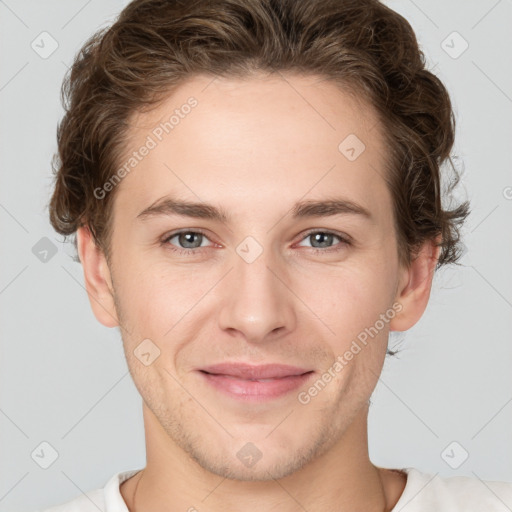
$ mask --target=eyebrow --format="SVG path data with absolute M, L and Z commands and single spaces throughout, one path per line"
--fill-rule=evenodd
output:
M 192 218 L 205 219 L 222 222 L 227 224 L 230 220 L 230 217 L 226 210 L 204 202 L 190 202 L 166 196 L 159 199 L 138 214 L 137 218 L 143 221 L 153 217 L 178 215 Z M 330 198 L 332 199 L 300 201 L 296 203 L 291 209 L 292 219 L 315 217 L 322 217 L 333 216 L 342 214 L 347 215 L 357 215 L 364 219 L 371 220 L 373 219 L 371 212 L 363 206 L 345 198 Z

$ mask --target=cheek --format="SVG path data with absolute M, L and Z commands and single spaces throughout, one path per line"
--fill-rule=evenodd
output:
M 332 351 L 336 356 L 345 354 L 348 349 L 354 353 L 354 359 L 361 359 L 355 353 L 365 352 L 366 357 L 372 357 L 370 353 L 375 348 L 375 357 L 380 360 L 382 352 L 387 345 L 387 335 L 389 328 L 389 322 L 393 316 L 392 303 L 390 299 L 393 286 L 392 271 L 388 268 L 384 268 L 376 262 L 374 265 L 366 265 L 358 268 L 342 269 L 338 272 L 333 272 L 326 278 L 317 279 L 314 288 L 310 288 L 307 295 L 308 304 L 335 335 L 325 337 L 331 346 Z M 382 315 L 389 318 L 387 322 L 382 320 Z M 305 288 L 302 293 L 306 292 Z
M 175 325 L 181 331 L 187 322 L 188 316 L 193 317 L 192 311 L 207 291 L 215 281 L 202 272 L 197 272 L 185 267 L 179 268 L 160 263 L 153 263 L 136 258 L 132 259 L 126 258 L 120 268 L 117 295 L 122 297 L 121 302 L 123 310 L 134 330 L 138 335 L 156 340 L 170 337 Z

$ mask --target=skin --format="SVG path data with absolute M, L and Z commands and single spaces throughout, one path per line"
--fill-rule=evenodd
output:
M 380 126 L 372 109 L 321 77 L 281 74 L 272 76 L 256 75 L 246 79 L 197 76 L 180 86 L 153 111 L 133 117 L 126 156 L 142 145 L 153 128 L 194 95 L 199 104 L 120 182 L 115 191 L 111 261 L 96 246 L 87 227 L 79 228 L 77 239 L 88 295 L 96 318 L 107 327 L 120 326 L 129 369 L 143 400 L 147 467 L 120 486 L 129 510 L 262 510 L 297 511 L 343 510 L 390 511 L 406 485 L 406 474 L 377 467 L 369 459 L 367 433 L 368 402 L 383 367 L 389 332 L 409 330 L 421 317 L 427 305 L 439 250 L 427 241 L 409 267 L 399 266 L 391 196 L 383 179 L 386 150 Z M 229 360 L 258 364 L 274 362 L 312 368 L 319 377 L 332 366 L 335 359 L 346 352 L 357 335 L 374 324 L 394 303 L 402 308 L 308 404 L 300 404 L 295 391 L 275 400 L 252 404 L 230 398 L 204 383 L 193 369 Z M 172 215 L 138 220 L 138 214 L 165 194 L 222 207 L 232 218 L 227 222 Z M 295 219 L 288 212 L 298 200 L 322 200 L 341 195 L 371 211 L 371 221 L 354 214 Z M 348 134 L 355 134 L 367 147 L 355 161 L 349 161 L 337 148 Z M 160 350 L 159 357 L 146 367 L 133 353 L 142 340 L 149 338 Z M 254 238 L 264 251 L 249 264 L 235 250 L 248 235 Z M 235 455 L 249 441 L 263 454 L 256 464 L 247 468 Z M 353 244 L 344 246 L 337 237 L 316 244 L 312 230 L 350 235 Z M 179 236 L 163 242 L 175 229 L 204 229 L 188 246 Z M 192 255 L 174 254 L 169 247 L 196 252 Z

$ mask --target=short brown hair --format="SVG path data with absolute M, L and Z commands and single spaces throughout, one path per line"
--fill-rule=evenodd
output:
M 100 200 L 92 192 L 113 177 L 118 166 L 133 114 L 155 105 L 182 82 L 196 74 L 245 77 L 254 72 L 274 72 L 285 71 L 324 76 L 372 105 L 378 116 L 388 147 L 385 178 L 393 199 L 398 252 L 401 263 L 408 265 L 415 250 L 424 242 L 441 236 L 441 252 L 437 266 L 457 262 L 460 256 L 460 227 L 469 213 L 468 201 L 451 210 L 443 209 L 440 166 L 448 160 L 453 171 L 446 194 L 451 192 L 460 179 L 450 154 L 454 140 L 455 121 L 448 92 L 439 79 L 427 69 L 423 52 L 419 48 L 413 29 L 404 17 L 375 0 L 166 0 L 135 0 L 126 6 L 112 26 L 99 30 L 85 43 L 64 80 L 62 91 L 65 114 L 57 129 L 58 153 L 54 157 L 55 188 L 50 203 L 50 222 L 58 233 L 69 236 L 84 224 L 88 226 L 98 246 L 109 256 L 113 191 Z

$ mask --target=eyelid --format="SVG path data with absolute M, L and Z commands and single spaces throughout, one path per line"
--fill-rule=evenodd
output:
M 210 241 L 210 242 L 215 243 L 210 238 L 207 232 L 200 228 L 184 228 L 179 230 L 168 233 L 163 236 L 161 242 L 166 243 L 171 239 L 180 234 L 185 233 L 197 233 L 202 235 Z M 199 248 L 194 249 L 188 249 L 189 253 L 192 250 L 198 250 Z
M 338 232 L 335 230 L 324 228 L 313 228 L 300 234 L 300 238 L 296 243 L 302 242 L 304 240 L 309 236 L 315 233 L 331 234 L 340 239 L 339 243 L 331 247 L 325 248 L 320 248 L 310 247 L 311 250 L 316 253 L 326 253 L 339 251 L 342 247 L 354 244 L 353 243 L 353 238 L 346 234 Z M 166 234 L 162 237 L 161 244 L 164 245 L 170 245 L 169 240 L 182 233 L 195 233 L 203 235 L 207 239 L 215 245 L 220 245 L 211 240 L 206 231 L 200 228 L 185 228 Z M 183 248 L 173 246 L 170 250 L 176 253 L 193 255 L 203 251 L 209 247 Z
M 351 244 L 353 243 L 353 239 L 347 234 L 339 232 L 335 230 L 326 228 L 324 229 L 313 228 L 301 234 L 300 237 L 299 242 L 303 240 L 312 234 L 317 233 L 322 233 L 331 234 L 336 236 L 341 239 L 344 243 Z M 317 248 L 312 248 L 315 249 Z

